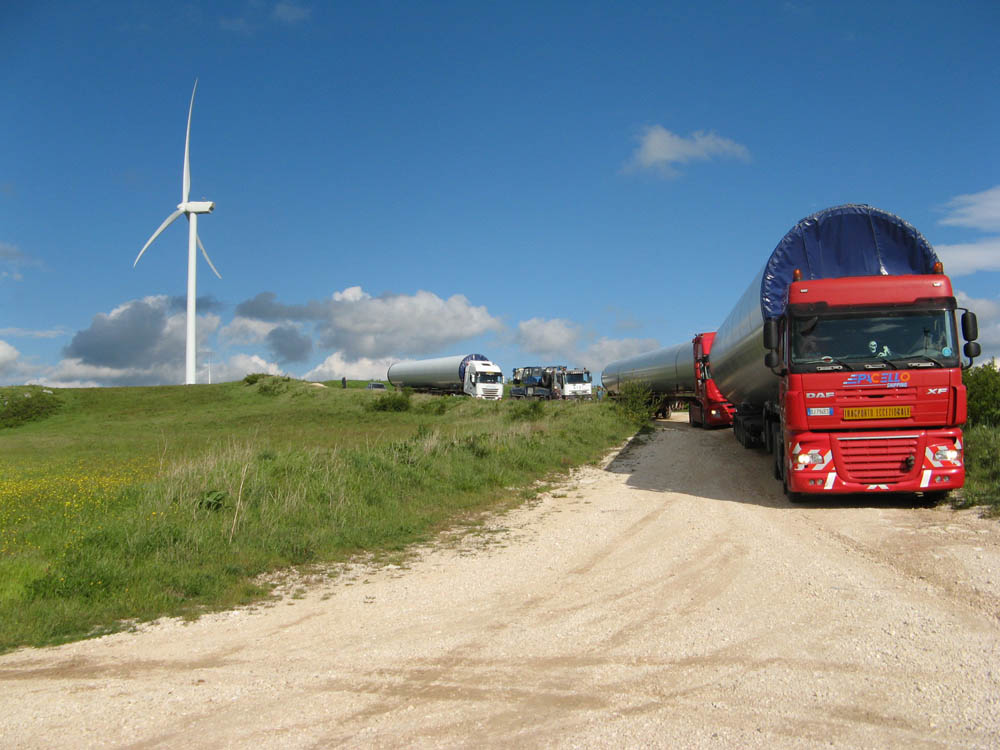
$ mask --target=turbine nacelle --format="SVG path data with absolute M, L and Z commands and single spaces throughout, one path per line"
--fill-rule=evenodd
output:
M 215 207 L 215 203 L 211 201 L 187 201 L 177 205 L 178 210 L 187 213 L 204 214 L 211 213 Z

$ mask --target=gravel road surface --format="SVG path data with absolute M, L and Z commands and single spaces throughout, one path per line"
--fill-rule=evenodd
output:
M 789 506 L 771 475 L 768 457 L 739 447 L 728 431 L 694 430 L 676 416 L 599 467 L 586 467 L 541 500 L 494 519 L 477 533 L 439 541 L 403 567 L 350 567 L 337 577 L 291 586 L 286 597 L 265 606 L 207 616 L 195 622 L 161 621 L 131 632 L 49 649 L 23 650 L 0 657 L 0 738 L 10 748 L 91 747 L 318 748 L 333 747 L 994 748 L 1000 746 L 1000 524 L 970 511 L 926 508 L 882 496 Z

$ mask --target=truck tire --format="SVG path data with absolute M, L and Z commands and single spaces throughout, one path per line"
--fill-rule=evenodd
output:
M 807 496 L 802 493 L 794 492 L 790 491 L 786 478 L 782 480 L 784 493 L 789 502 L 795 504 L 799 504 L 805 502 Z
M 934 507 L 946 501 L 950 495 L 950 491 L 946 490 L 941 491 L 923 492 L 923 501 L 927 507 Z

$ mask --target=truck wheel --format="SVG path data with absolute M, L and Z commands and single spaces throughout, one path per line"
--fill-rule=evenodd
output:
M 786 496 L 790 503 L 797 504 L 804 502 L 807 498 L 803 493 L 794 492 L 790 491 L 787 481 L 787 479 L 783 479 L 783 489 Z
M 946 501 L 950 495 L 950 491 L 944 490 L 946 491 L 941 491 L 925 492 L 923 495 L 923 500 L 927 507 L 934 507 Z

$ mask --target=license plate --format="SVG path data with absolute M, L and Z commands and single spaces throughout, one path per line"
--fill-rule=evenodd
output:
M 850 407 L 844 408 L 843 415 L 843 419 L 848 420 L 884 419 L 899 418 L 907 418 L 911 416 L 911 406 L 905 406 L 865 407 Z

